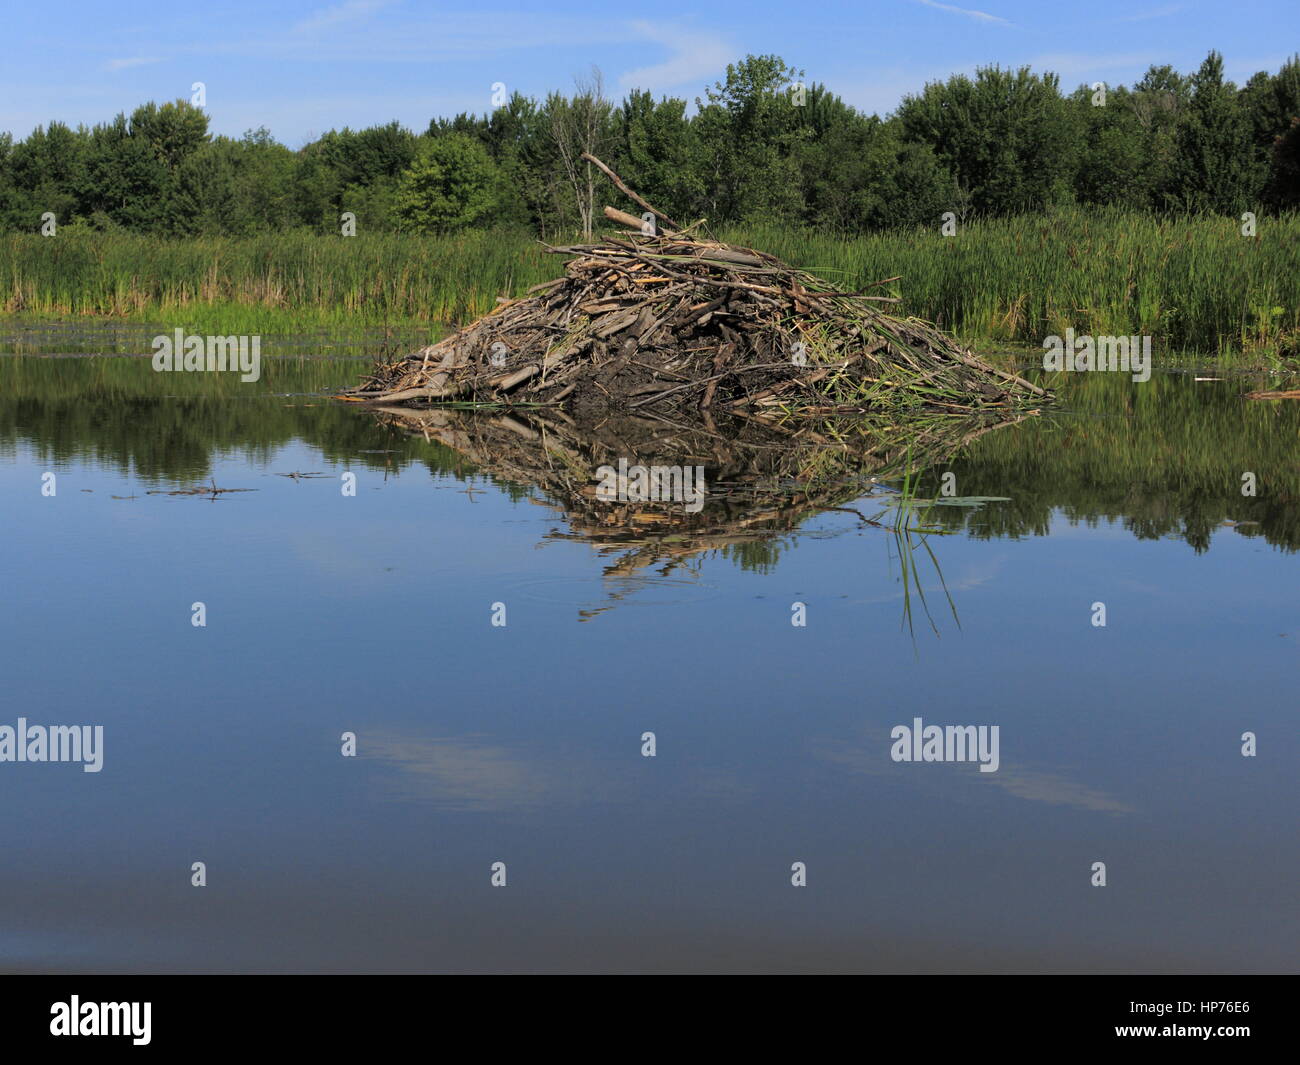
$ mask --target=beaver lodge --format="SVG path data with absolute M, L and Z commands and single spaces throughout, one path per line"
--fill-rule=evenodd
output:
M 930 412 L 964 414 L 1000 408 L 1024 409 L 1042 403 L 1049 394 L 1030 382 L 985 363 L 927 322 L 887 313 L 898 300 L 877 293 L 892 277 L 851 293 L 761 251 L 694 236 L 702 223 L 683 228 L 646 203 L 598 159 L 585 157 L 609 176 L 617 187 L 657 219 L 657 225 L 606 206 L 604 216 L 629 228 L 598 243 L 547 248 L 570 257 L 563 277 L 538 285 L 442 340 L 396 362 L 381 364 L 350 397 L 387 404 L 474 403 L 560 406 L 575 413 L 832 414 L 842 412 Z

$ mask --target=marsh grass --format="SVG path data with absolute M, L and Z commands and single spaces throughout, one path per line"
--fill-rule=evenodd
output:
M 1175 350 L 1269 356 L 1300 352 L 1300 214 L 1259 218 L 1256 238 L 1241 237 L 1238 220 L 1216 216 L 1158 217 L 1112 209 L 1068 208 L 1041 215 L 966 223 L 950 238 L 933 228 L 845 237 L 781 227 L 751 227 L 717 233 L 725 241 L 759 248 L 852 290 L 900 274 L 879 292 L 904 297 L 903 311 L 933 322 L 971 343 L 1020 342 L 1039 346 L 1048 334 L 1151 335 L 1158 353 Z M 350 238 L 283 232 L 250 239 L 208 238 L 182 241 L 65 230 L 53 238 L 22 234 L 0 237 L 0 313 L 51 318 L 90 316 L 171 321 L 183 315 L 195 331 L 230 333 L 296 332 L 312 328 L 443 328 L 466 323 L 496 306 L 498 296 L 513 296 L 561 273 L 561 262 L 528 233 L 513 230 L 475 231 L 447 236 L 362 235 Z
M 1237 220 L 1212 216 L 1162 218 L 1117 210 L 1069 208 L 1047 214 L 965 224 L 953 238 L 940 235 L 937 228 L 843 238 L 782 228 L 753 229 L 723 238 L 759 247 L 852 289 L 898 273 L 902 278 L 880 290 L 904 298 L 903 310 L 933 322 L 971 342 L 1018 342 L 1039 345 L 1047 334 L 1063 335 L 1066 328 L 1095 335 L 1151 335 L 1159 349 L 1203 352 L 1300 351 L 1300 214 L 1259 219 L 1256 238 L 1242 237 Z
M 552 275 L 559 264 L 526 234 L 509 231 L 474 231 L 444 238 L 379 235 L 344 238 L 289 232 L 248 239 L 213 238 L 176 240 L 66 230 L 57 236 L 10 235 L 0 239 L 0 309 L 8 313 L 62 317 L 85 315 L 146 317 L 212 308 L 227 333 L 265 330 L 268 322 L 282 327 L 446 323 L 468 320 L 493 308 L 499 295 L 522 289 Z

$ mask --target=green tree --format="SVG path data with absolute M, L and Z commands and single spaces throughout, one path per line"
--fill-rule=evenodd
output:
M 1177 129 L 1177 150 L 1170 196 L 1173 205 L 1185 210 L 1203 210 L 1234 214 L 1255 205 L 1266 177 L 1252 148 L 1250 126 L 1234 85 L 1224 81 L 1222 55 L 1212 51 L 1193 77 L 1191 98 Z
M 897 113 L 907 140 L 929 145 L 941 162 L 951 171 L 973 210 L 987 214 L 1005 214 L 1040 209 L 1071 199 L 1079 135 L 1074 111 L 1060 93 L 1056 74 L 1033 74 L 1027 66 L 1013 72 L 995 66 L 978 69 L 975 79 L 962 75 L 926 85 L 921 94 L 905 97 Z
M 84 193 L 81 198 L 81 211 L 87 218 L 100 218 L 111 224 L 148 233 L 162 232 L 169 227 L 169 205 L 175 180 L 154 145 L 145 136 L 134 136 L 125 115 L 120 113 L 112 122 L 96 126 L 91 130 L 87 149 Z
M 45 127 L 38 127 L 22 142 L 13 147 L 8 166 L 14 188 L 12 196 L 18 229 L 33 230 L 39 227 L 42 213 L 53 212 L 60 223 L 69 223 L 81 210 L 82 196 L 86 184 L 87 136 L 84 130 L 74 131 L 64 124 L 56 121 Z
M 182 235 L 219 235 L 239 233 L 243 227 L 239 216 L 234 155 L 228 138 L 219 137 L 188 157 L 179 168 L 169 207 L 168 228 L 174 233 Z
M 137 108 L 130 118 L 130 136 L 145 140 L 167 169 L 174 172 L 187 157 L 208 141 L 208 116 L 203 110 L 182 99 L 159 106 L 152 101 Z
M 0 232 L 21 228 L 21 208 L 22 200 L 14 181 L 12 168 L 13 143 L 11 134 L 0 132 Z
M 1159 209 L 1171 202 L 1174 179 L 1174 166 L 1178 151 L 1177 130 L 1182 117 L 1190 104 L 1192 80 L 1167 65 L 1152 65 L 1131 90 L 1132 107 L 1146 145 L 1145 169 L 1150 176 L 1150 207 Z
M 707 103 L 697 99 L 698 113 L 695 124 L 702 151 L 701 174 L 708 216 L 718 222 L 796 222 L 804 213 L 799 157 L 811 133 L 794 101 L 804 75 L 775 55 L 750 56 L 727 67 L 725 78 L 706 91 Z
M 1295 128 L 1300 116 L 1300 56 L 1294 56 L 1284 64 L 1275 76 L 1262 71 L 1254 75 L 1243 89 L 1239 98 L 1250 126 L 1252 144 L 1257 168 L 1266 174 L 1262 192 L 1265 203 L 1275 207 L 1295 206 L 1300 197 L 1295 171 Z
M 296 159 L 295 153 L 272 138 L 265 127 L 248 131 L 231 147 L 232 163 L 236 176 L 236 187 L 239 204 L 238 213 L 244 230 L 250 232 L 274 231 L 292 226 L 295 221 L 293 183 Z
M 167 223 L 172 233 L 246 236 L 291 227 L 295 221 L 292 183 L 295 155 L 273 140 L 265 128 L 248 132 L 239 140 L 219 136 L 188 157 L 178 170 Z
M 500 221 L 507 224 L 529 225 L 543 232 L 547 228 L 546 207 L 548 202 L 545 173 L 557 164 L 555 149 L 549 137 L 538 102 L 515 91 L 504 106 L 495 108 L 488 117 L 476 125 L 474 135 L 483 141 L 498 169 L 500 180 Z
M 663 98 L 657 101 L 649 91 L 632 90 L 615 113 L 615 149 L 610 163 L 625 180 L 651 203 L 684 224 L 702 210 L 704 191 L 698 164 L 698 146 L 691 125 L 685 114 L 687 103 L 683 98 Z
M 336 232 L 341 211 L 355 210 L 357 201 L 365 196 L 359 190 L 382 185 L 391 192 L 396 186 L 399 177 L 414 161 L 417 149 L 417 137 L 396 122 L 360 130 L 331 130 L 303 148 L 299 154 L 293 178 L 293 197 L 297 218 L 321 232 Z
M 478 222 L 489 220 L 497 205 L 499 190 L 499 174 L 487 150 L 481 142 L 463 134 L 453 134 L 428 141 L 420 150 L 413 164 L 402 174 L 397 193 L 397 212 L 405 228 L 417 232 L 445 232 L 468 227 Z
M 1107 90 L 1102 104 L 1094 103 L 1095 89 L 1084 86 L 1070 98 L 1078 114 L 1078 125 L 1081 130 L 1081 149 L 1075 184 L 1076 198 L 1082 203 L 1114 205 L 1140 210 L 1150 210 L 1160 174 L 1152 165 L 1150 143 L 1139 117 L 1133 92 L 1122 86 Z
M 1285 133 L 1277 139 L 1272 155 L 1270 177 L 1267 192 L 1269 202 L 1282 209 L 1300 209 L 1300 116 L 1293 119 Z

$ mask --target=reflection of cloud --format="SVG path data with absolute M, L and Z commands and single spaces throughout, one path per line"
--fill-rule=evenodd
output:
M 983 781 L 995 785 L 1018 798 L 1093 811 L 1117 814 L 1134 812 L 1132 807 L 1102 792 L 1054 773 L 1017 767 L 1004 761 L 996 773 L 981 773 L 974 762 L 955 765 L 951 768 L 968 771 L 942 777 L 927 773 L 914 775 L 912 779 L 918 783 L 933 786 L 945 781 L 950 786 L 982 786 Z M 814 746 L 813 753 L 827 762 L 845 767 L 851 772 L 896 779 L 900 763 L 893 762 L 889 754 L 891 741 L 885 740 L 878 749 L 824 742 Z M 931 763 L 925 763 L 922 768 L 931 768 Z
M 643 796 L 655 802 L 662 798 L 662 778 L 655 773 L 628 773 L 627 762 L 642 763 L 638 745 L 623 753 L 616 767 L 561 751 L 520 751 L 479 736 L 440 737 L 366 728 L 358 731 L 358 757 L 381 763 L 395 773 L 385 782 L 401 800 L 433 803 L 444 808 L 478 812 L 524 811 L 563 805 L 629 803 Z M 673 779 L 672 792 L 676 799 L 720 805 L 750 802 L 758 789 L 732 768 L 693 764 Z
M 364 733 L 358 739 L 358 756 L 389 762 L 402 773 L 396 785 L 405 797 L 429 799 L 454 808 L 477 810 L 497 810 L 535 806 L 550 798 L 565 781 L 565 777 L 529 763 L 504 747 L 489 745 L 470 738 L 414 738 L 393 733 Z
M 952 591 L 969 591 L 982 586 L 994 580 L 1001 573 L 1006 555 L 985 560 L 980 563 L 969 565 L 951 582 L 947 584 L 947 590 Z
M 986 775 L 992 777 L 992 782 L 1017 797 L 1054 804 L 1072 806 L 1083 809 L 1115 813 L 1131 813 L 1133 808 L 1101 792 L 1054 774 L 1004 766 L 996 773 Z

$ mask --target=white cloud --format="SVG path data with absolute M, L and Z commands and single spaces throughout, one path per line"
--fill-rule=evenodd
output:
M 979 10 L 963 8 L 948 4 L 937 2 L 937 0 L 916 0 L 916 2 L 935 9 L 954 14 L 965 16 L 979 21 L 1010 26 L 1015 25 L 1003 18 Z
M 366 0 L 356 0 L 356 6 L 347 3 L 323 10 L 287 31 L 210 40 L 191 50 L 196 54 L 237 56 L 278 61 L 307 57 L 319 62 L 363 62 L 412 63 L 427 66 L 442 59 L 477 60 L 492 66 L 508 64 L 507 52 L 587 47 L 628 43 L 628 24 L 539 13 L 424 11 L 395 10 L 388 19 L 363 18 L 381 7 Z M 343 32 L 315 32 L 341 26 Z M 499 78 L 490 76 L 487 83 Z
M 631 24 L 633 30 L 645 40 L 672 48 L 674 52 L 664 61 L 625 72 L 618 78 L 621 87 L 661 90 L 718 77 L 735 57 L 737 51 L 719 37 L 674 31 L 648 22 L 638 21 Z
M 111 72 L 157 63 L 162 60 L 155 57 L 133 57 L 127 58 L 112 59 L 106 63 L 104 69 Z
M 1134 22 L 1166 17 L 1177 13 L 1184 8 L 1177 3 L 1158 8 L 1125 16 L 1117 20 L 1121 22 Z
M 1063 76 L 1085 76 L 1101 71 L 1127 70 L 1136 71 L 1140 75 L 1153 63 L 1161 62 L 1160 54 L 1151 52 L 1114 55 L 1093 55 L 1058 53 L 1039 55 L 1029 60 L 1028 64 L 1036 72 L 1050 71 Z
M 293 28 L 295 32 L 310 32 L 361 19 L 391 4 L 392 0 L 346 0 L 346 2 L 316 11 L 312 15 L 296 24 Z
M 872 67 L 864 79 L 856 74 L 843 77 L 829 77 L 825 79 L 829 87 L 851 105 L 869 114 L 874 113 L 883 116 L 896 110 L 905 96 L 920 93 L 925 85 L 933 81 L 946 81 L 951 75 L 960 74 L 974 76 L 977 64 L 971 63 L 964 66 L 935 66 L 927 68 L 900 65 Z

